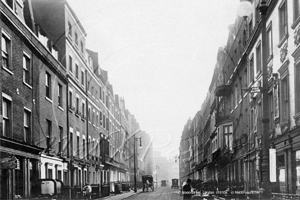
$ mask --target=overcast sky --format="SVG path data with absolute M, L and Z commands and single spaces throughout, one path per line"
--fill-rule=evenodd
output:
M 99 53 L 99 63 L 101 68 L 108 71 L 109 78 L 115 93 L 125 98 L 126 106 L 139 122 L 141 129 L 153 135 L 155 149 L 167 155 L 172 155 L 178 151 L 182 131 L 188 119 L 195 116 L 206 96 L 216 62 L 218 48 L 225 45 L 228 37 L 228 25 L 234 23 L 239 0 L 67 0 L 73 9 L 87 32 L 87 48 Z

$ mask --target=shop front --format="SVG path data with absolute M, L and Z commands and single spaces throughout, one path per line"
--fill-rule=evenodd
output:
M 299 195 L 300 199 L 300 128 L 296 128 L 282 135 L 275 139 L 274 144 L 276 148 L 276 169 L 277 167 L 276 176 L 276 182 L 272 183 L 272 193 L 276 194 L 289 195 Z
M 39 178 L 39 169 L 40 159 L 39 154 L 42 149 L 32 146 L 24 144 L 19 143 L 8 139 L 1 138 L 0 153 L 1 164 L 0 167 L 0 177 L 1 181 L 0 188 L 0 199 L 29 198 L 34 195 L 34 190 L 35 184 Z

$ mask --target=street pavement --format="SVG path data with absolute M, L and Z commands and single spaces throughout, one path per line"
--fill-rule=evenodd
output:
M 96 200 L 120 200 L 125 199 L 131 196 L 136 195 L 142 192 L 142 189 L 137 190 L 137 193 L 136 193 L 133 191 L 127 192 L 121 193 L 123 194 L 119 194 L 112 196 L 106 197 L 98 199 Z
M 97 199 L 100 200 L 121 200 L 125 199 L 126 200 L 182 200 L 183 196 L 180 195 L 180 193 L 179 189 L 172 189 L 169 187 L 158 187 L 160 188 L 155 188 L 155 190 L 154 191 L 150 190 L 147 192 L 143 192 L 142 189 L 138 190 L 137 193 L 132 192 L 134 191 L 127 192 L 113 196 Z M 208 197 L 193 196 L 193 198 L 191 199 L 198 200 L 225 200 L 224 198 Z
M 129 200 L 167 200 L 181 200 L 182 198 L 179 193 L 179 189 L 172 189 L 169 187 L 158 187 L 160 188 L 155 188 L 155 190 L 154 191 L 150 190 L 147 192 L 141 192 L 135 195 L 130 196 L 124 199 Z

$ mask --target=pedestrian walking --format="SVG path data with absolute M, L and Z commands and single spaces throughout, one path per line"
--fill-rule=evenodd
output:
M 183 195 L 183 199 L 191 199 L 193 194 L 192 193 L 191 188 L 192 190 L 191 183 L 191 179 L 187 179 L 186 183 L 183 187 L 182 191 Z

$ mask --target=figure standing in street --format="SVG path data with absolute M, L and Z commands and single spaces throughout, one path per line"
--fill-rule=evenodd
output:
M 185 186 L 184 184 L 182 191 L 183 189 L 183 199 L 191 199 L 193 194 L 192 193 L 191 188 L 192 190 L 191 183 L 191 179 L 187 179 Z
M 83 189 L 84 197 L 86 199 L 91 199 L 92 187 L 88 184 L 90 183 L 86 183 Z

